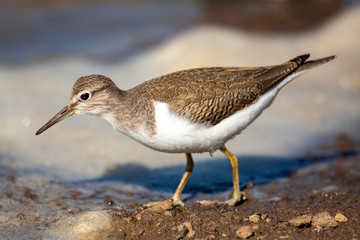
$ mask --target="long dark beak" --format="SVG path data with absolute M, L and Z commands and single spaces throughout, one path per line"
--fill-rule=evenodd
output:
M 52 118 L 42 127 L 36 132 L 36 135 L 38 135 L 40 134 L 52 126 L 57 123 L 74 114 L 74 113 L 73 109 L 67 106 L 66 106 Z

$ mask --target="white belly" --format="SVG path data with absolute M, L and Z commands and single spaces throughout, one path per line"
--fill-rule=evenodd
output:
M 156 134 L 152 136 L 147 135 L 143 130 L 136 133 L 128 134 L 131 137 L 143 144 L 153 149 L 164 152 L 177 153 L 189 153 L 210 152 L 218 150 L 221 147 L 230 139 L 237 135 L 262 113 L 262 111 L 270 105 L 276 96 L 279 90 L 287 83 L 304 72 L 300 72 L 290 76 L 284 80 L 277 86 L 260 97 L 257 102 L 233 114 L 216 125 L 208 125 L 191 122 L 184 118 L 180 118 L 171 111 L 168 104 L 160 102 L 154 101 L 156 126 Z

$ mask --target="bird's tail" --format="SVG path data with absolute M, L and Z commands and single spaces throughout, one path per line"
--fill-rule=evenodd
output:
M 299 66 L 295 72 L 299 72 L 313 68 L 319 65 L 321 65 L 332 60 L 336 58 L 336 57 L 334 54 L 333 56 L 329 56 L 324 58 L 308 61 L 306 61 L 301 65 Z M 303 56 L 309 57 L 309 55 L 305 55 Z M 300 55 L 299 59 L 301 57 Z

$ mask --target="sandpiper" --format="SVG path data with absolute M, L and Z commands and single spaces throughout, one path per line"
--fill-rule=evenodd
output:
M 222 151 L 228 158 L 232 167 L 233 181 L 233 197 L 225 203 L 231 206 L 245 200 L 245 194 L 240 191 L 238 173 L 238 162 L 236 157 L 225 147 L 225 143 L 239 133 L 255 120 L 273 101 L 280 89 L 296 77 L 314 67 L 335 59 L 335 55 L 311 61 L 307 61 L 310 55 L 306 54 L 298 57 L 279 65 L 260 67 L 222 67 L 200 68 L 180 71 L 165 75 L 145 82 L 131 89 L 125 91 L 120 89 L 107 77 L 100 75 L 81 76 L 74 84 L 71 97 L 67 105 L 35 133 L 39 134 L 58 122 L 74 114 L 86 114 L 97 115 L 108 121 L 115 129 L 154 150 L 171 153 L 185 153 L 187 161 L 185 172 L 172 198 L 174 206 L 179 205 L 184 206 L 180 196 L 191 173 L 194 165 L 191 153 Z

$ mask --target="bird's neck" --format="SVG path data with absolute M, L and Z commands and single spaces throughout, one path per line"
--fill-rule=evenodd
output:
M 108 105 L 108 109 L 101 114 L 101 117 L 111 124 L 116 130 L 126 134 L 130 132 L 135 132 L 140 124 L 136 124 L 141 120 L 134 113 L 134 109 L 136 106 L 136 101 L 134 101 L 134 97 L 131 92 L 118 89 L 114 89 L 111 95 L 111 101 Z

